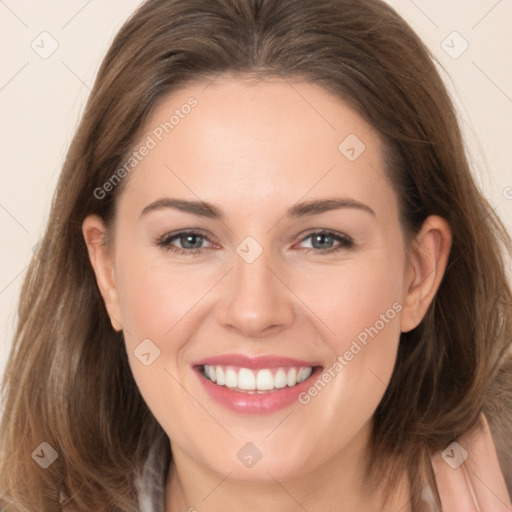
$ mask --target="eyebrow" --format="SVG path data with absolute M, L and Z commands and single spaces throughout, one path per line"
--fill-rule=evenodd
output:
M 319 200 L 312 200 L 296 204 L 289 208 L 285 214 L 286 218 L 297 218 L 320 214 L 328 211 L 345 208 L 349 208 L 358 209 L 374 216 L 376 215 L 373 209 L 367 205 L 358 201 L 348 198 L 328 198 Z M 167 197 L 156 200 L 145 207 L 142 211 L 139 218 L 153 211 L 168 208 L 176 209 L 183 212 L 202 217 L 218 220 L 224 219 L 224 215 L 222 211 L 211 203 L 200 201 L 194 201 Z

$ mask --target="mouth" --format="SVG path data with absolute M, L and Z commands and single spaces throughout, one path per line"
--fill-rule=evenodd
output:
M 319 363 L 276 356 L 266 356 L 252 357 L 236 354 L 231 354 L 207 359 L 195 362 L 192 366 L 209 398 L 226 408 L 238 413 L 247 414 L 262 414 L 276 412 L 297 402 L 299 394 L 307 389 L 317 375 L 321 372 L 323 367 Z

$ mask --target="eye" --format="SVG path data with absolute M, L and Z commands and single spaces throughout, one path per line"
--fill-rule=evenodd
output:
M 157 239 L 156 244 L 160 247 L 177 254 L 188 255 L 200 255 L 207 249 L 202 246 L 203 242 L 208 239 L 205 235 L 197 231 L 183 231 L 175 234 L 167 234 Z M 176 240 L 181 246 L 181 247 L 174 245 Z
M 321 254 L 325 254 L 352 248 L 354 244 L 353 240 L 349 237 L 347 235 L 334 233 L 335 232 L 321 230 L 309 233 L 308 235 L 301 240 L 301 243 L 311 238 L 311 247 L 305 247 L 304 249 L 306 253 Z M 337 241 L 339 245 L 332 245 Z
M 207 236 L 198 231 L 191 230 L 168 234 L 165 235 L 156 240 L 156 245 L 166 250 L 176 254 L 192 256 L 201 255 L 208 247 L 203 246 L 204 241 L 209 240 Z M 303 247 L 304 252 L 323 255 L 345 249 L 351 249 L 354 245 L 353 240 L 347 235 L 335 233 L 330 231 L 321 230 L 310 233 L 302 239 L 300 244 L 310 239 L 311 247 Z M 332 245 L 337 241 L 338 245 Z M 176 243 L 181 245 L 177 247 Z

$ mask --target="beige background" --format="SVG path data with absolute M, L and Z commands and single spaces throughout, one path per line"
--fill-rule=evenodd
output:
M 136 0 L 66 0 L 41 2 L 36 0 L 0 0 L 0 30 L 2 62 L 0 73 L 1 144 L 0 221 L 1 244 L 0 269 L 0 376 L 7 359 L 16 317 L 15 309 L 21 284 L 35 245 L 41 237 L 62 162 L 101 60 L 117 30 L 140 2 Z M 425 41 L 448 74 L 446 78 L 458 107 L 478 183 L 512 234 L 512 64 L 511 0 L 389 0 Z M 48 54 L 58 44 L 53 54 Z

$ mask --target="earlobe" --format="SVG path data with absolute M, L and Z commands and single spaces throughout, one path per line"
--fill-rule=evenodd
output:
M 102 296 L 114 330 L 121 331 L 122 327 L 120 320 L 121 316 L 114 270 L 111 251 L 109 247 L 105 242 L 106 228 L 102 219 L 96 215 L 90 215 L 84 219 L 82 226 L 82 231 L 87 247 L 90 261 L 94 271 L 99 290 Z
M 411 244 L 409 250 L 406 277 L 404 284 L 405 294 L 403 311 L 401 319 L 401 331 L 406 332 L 415 328 L 421 321 L 425 315 L 440 285 L 445 272 L 451 247 L 452 234 L 447 222 L 439 216 L 430 216 L 425 220 L 421 229 Z

